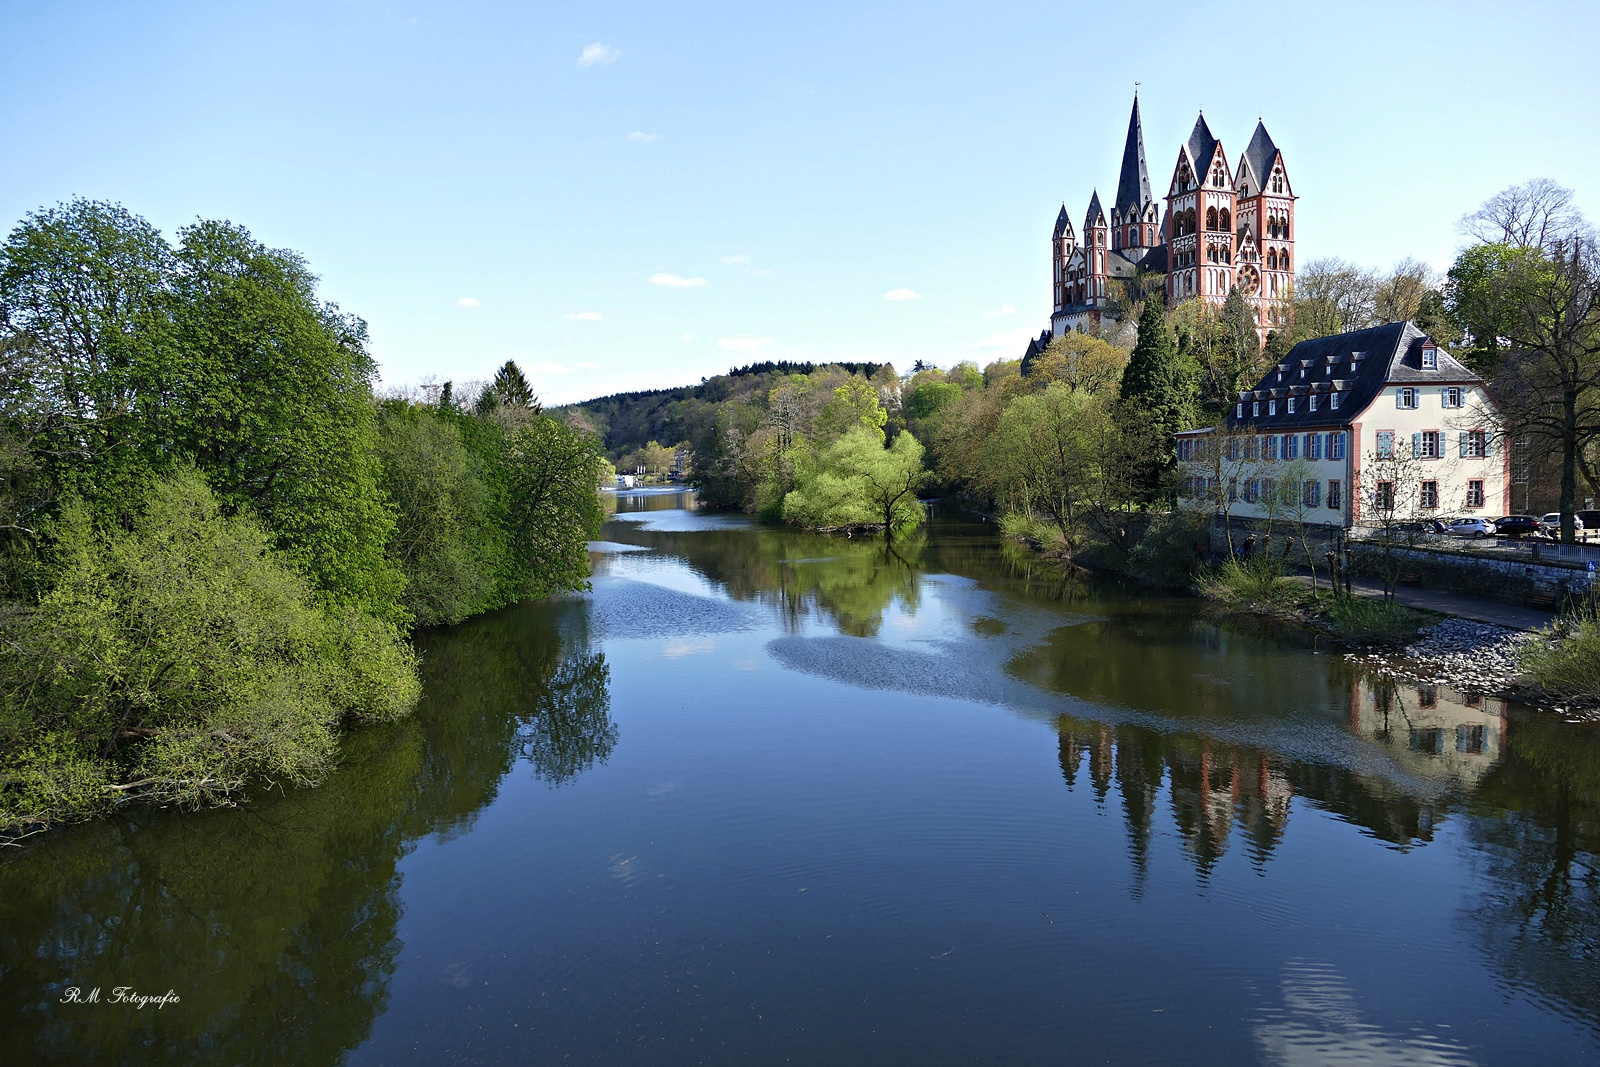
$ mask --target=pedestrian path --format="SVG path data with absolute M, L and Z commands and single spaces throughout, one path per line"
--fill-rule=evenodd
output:
M 1395 599 L 1402 605 L 1521 630 L 1535 630 L 1549 625 L 1555 616 L 1552 611 L 1524 607 L 1457 593 L 1401 586 L 1395 590 Z M 1361 596 L 1381 597 L 1383 592 L 1381 583 L 1368 579 L 1358 578 L 1352 580 L 1352 592 Z

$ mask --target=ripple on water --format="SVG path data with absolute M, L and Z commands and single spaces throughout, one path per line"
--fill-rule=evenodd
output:
M 743 605 L 682 592 L 649 583 L 612 578 L 596 580 L 590 619 L 596 635 L 602 639 L 650 638 L 735 632 L 758 628 L 766 621 L 762 612 Z

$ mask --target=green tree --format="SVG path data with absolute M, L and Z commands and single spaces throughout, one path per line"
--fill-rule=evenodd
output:
M 1120 394 L 1123 400 L 1138 405 L 1164 433 L 1170 434 L 1192 427 L 1194 418 L 1195 383 L 1188 376 L 1179 360 L 1175 342 L 1160 301 L 1146 300 L 1139 322 L 1139 336 L 1122 377 Z
M 492 382 L 480 392 L 476 406 L 477 413 L 486 416 L 501 411 L 513 415 L 540 414 L 541 408 L 524 374 L 514 361 L 509 360 L 497 370 Z
M 387 400 L 379 406 L 377 453 L 382 468 L 381 487 L 395 510 L 396 519 L 388 551 L 406 577 L 401 603 L 419 626 L 451 624 L 496 605 L 496 576 L 505 548 L 503 532 L 490 514 L 491 496 L 480 459 L 468 450 L 456 420 L 403 400 Z
M 817 443 L 827 442 L 843 436 L 858 428 L 864 428 L 876 434 L 880 443 L 884 437 L 884 428 L 888 415 L 881 402 L 877 387 L 864 379 L 852 378 L 848 383 L 835 389 L 831 400 L 824 406 L 816 424 Z
M 923 466 L 923 447 L 910 432 L 901 432 L 887 449 L 873 428 L 857 425 L 821 453 L 816 473 L 786 496 L 782 514 L 788 522 L 816 529 L 830 529 L 854 526 L 880 526 L 891 540 L 897 531 L 918 525 L 923 519 L 923 509 L 915 494 L 930 476 Z
M 604 512 L 595 487 L 605 457 L 598 440 L 547 416 L 538 415 L 511 430 L 505 440 L 504 462 L 506 494 L 505 524 L 514 599 L 536 598 L 586 588 L 589 573 L 587 543 L 598 535 Z
M 985 483 L 1008 512 L 1025 515 L 1041 514 L 1057 529 L 1069 553 L 1080 542 L 1084 502 L 1089 499 L 1097 469 L 1097 436 L 1106 432 L 1103 405 L 1096 399 L 1056 382 L 1043 393 L 1017 397 L 1006 406 L 993 433 L 983 445 Z
M 320 780 L 334 754 L 336 724 L 347 715 L 386 720 L 408 713 L 420 693 L 413 655 L 393 626 L 356 611 L 332 612 L 319 608 L 305 579 L 271 548 L 271 536 L 248 515 L 226 516 L 198 473 L 190 469 L 155 484 L 130 526 L 98 531 L 87 508 L 75 499 L 65 507 L 55 537 L 56 582 L 5 643 L 0 672 L 6 683 L 0 721 L 0 754 L 9 772 L 0 779 L 0 821 L 9 824 L 89 813 L 135 797 L 192 805 L 225 803 L 250 779 L 265 777 L 306 784 Z
M 80 199 L 26 216 L 0 250 L 0 330 L 6 339 L 8 420 L 52 485 L 92 500 L 107 500 L 130 511 L 138 505 L 153 473 L 163 462 L 162 399 L 176 360 L 171 334 L 171 250 L 156 228 L 117 205 Z
M 316 299 L 314 278 L 298 254 L 265 248 L 240 226 L 203 221 L 182 231 L 174 284 L 174 336 L 183 356 L 175 369 L 156 444 L 195 461 L 229 508 L 251 507 L 275 534 L 279 545 L 331 600 L 356 604 L 380 614 L 393 612 L 404 578 L 385 554 L 395 520 L 378 485 L 375 412 L 370 386 L 377 370 L 366 350 L 366 324 Z

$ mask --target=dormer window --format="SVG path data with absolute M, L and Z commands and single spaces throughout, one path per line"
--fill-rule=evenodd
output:
M 1241 402 L 1236 405 L 1236 418 L 1242 418 L 1243 408 L 1243 403 Z
M 1260 411 L 1260 406 L 1259 402 L 1252 402 L 1252 417 L 1259 417 Z
M 1330 410 L 1335 410 L 1339 409 L 1340 395 L 1337 391 L 1330 394 L 1329 403 Z
M 1277 413 L 1276 409 L 1277 407 L 1275 399 L 1269 399 L 1268 404 L 1268 415 L 1273 417 Z
M 1308 411 L 1315 412 L 1318 406 L 1318 398 L 1316 394 L 1313 394 L 1308 397 Z
M 1437 348 L 1432 345 L 1425 345 L 1421 351 L 1421 367 L 1425 370 L 1437 370 Z
M 1294 414 L 1296 410 L 1296 398 L 1292 396 L 1289 396 L 1286 401 L 1287 414 Z

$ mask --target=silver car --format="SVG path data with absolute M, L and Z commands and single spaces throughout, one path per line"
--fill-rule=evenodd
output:
M 1478 539 L 1494 536 L 1496 531 L 1494 523 L 1490 520 L 1482 518 L 1470 517 L 1451 520 L 1447 524 L 1447 531 L 1450 535 Z
M 1540 520 L 1540 529 L 1547 537 L 1559 537 L 1561 528 L 1561 516 L 1559 512 L 1545 514 Z M 1580 534 L 1585 530 L 1585 523 L 1574 513 L 1573 520 L 1575 533 Z

